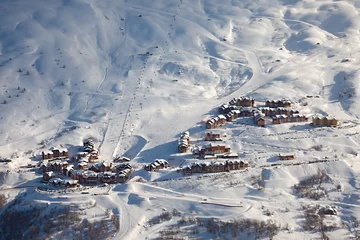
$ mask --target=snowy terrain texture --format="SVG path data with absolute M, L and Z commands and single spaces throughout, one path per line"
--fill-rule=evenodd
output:
M 120 228 L 107 237 L 115 239 L 155 239 L 166 235 L 163 231 L 171 231 L 179 227 L 178 238 L 229 239 L 252 239 L 270 237 L 247 229 L 236 232 L 208 232 L 206 225 L 229 221 L 254 220 L 280 226 L 273 239 L 314 239 L 326 236 L 331 239 L 357 239 L 360 229 L 356 219 L 360 216 L 359 195 L 360 103 L 359 98 L 360 64 L 360 0 L 154 0 L 67 0 L 57 1 L 35 0 L 2 0 L 0 6 L 0 156 L 13 159 L 11 163 L 0 163 L 0 170 L 7 174 L 2 175 L 0 191 L 8 197 L 8 203 L 0 213 L 11 207 L 11 202 L 20 196 L 23 204 L 45 204 L 48 212 L 53 205 L 77 205 L 85 209 L 82 217 L 92 221 L 103 218 L 106 208 L 119 218 Z M 190 154 L 177 154 L 177 140 L 181 132 L 189 131 L 194 144 L 201 143 L 204 133 L 203 120 L 216 115 L 218 106 L 240 96 L 249 96 L 262 103 L 269 99 L 289 98 L 295 108 L 310 118 L 316 115 L 336 117 L 340 123 L 336 128 L 314 128 L 308 123 L 268 125 L 264 128 L 256 127 L 250 119 L 240 119 L 221 128 L 227 135 L 225 142 L 243 159 L 251 163 L 248 170 L 183 177 L 177 169 L 195 161 Z M 109 195 L 93 195 L 106 190 L 96 187 L 89 190 L 91 194 L 69 193 L 42 193 L 30 187 L 5 190 L 17 186 L 32 186 L 40 184 L 35 172 L 21 172 L 21 166 L 38 163 L 34 156 L 52 147 L 65 147 L 74 153 L 86 138 L 93 138 L 103 160 L 110 161 L 117 156 L 128 156 L 135 170 L 129 183 L 110 186 Z M 293 186 L 312 176 L 318 176 L 323 182 L 319 185 L 327 193 L 319 199 L 302 196 Z M 321 227 L 306 228 L 310 206 L 334 205 L 339 213 L 319 220 Z M 152 162 L 156 159 L 167 159 L 171 168 L 150 173 L 143 170 L 143 164 Z M 276 155 L 294 153 L 296 166 L 289 162 L 279 164 Z M 53 233 L 48 239 L 72 239 L 70 232 L 63 231 L 62 235 Z M 169 212 L 173 218 L 153 224 L 150 220 Z M 93 208 L 84 207 L 85 202 Z

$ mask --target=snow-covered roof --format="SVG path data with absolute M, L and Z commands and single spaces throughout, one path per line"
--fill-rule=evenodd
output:
M 49 180 L 49 183 L 58 184 L 60 184 L 64 182 L 65 181 L 59 178 L 53 178 Z
M 48 172 L 43 173 L 49 176 L 49 177 L 56 176 L 56 174 L 52 171 L 50 171 Z
M 93 177 L 97 177 L 98 175 L 96 172 L 89 170 L 85 172 L 84 171 L 83 177 L 86 178 Z
M 74 180 L 70 179 L 71 180 L 65 180 L 64 184 L 67 184 L 71 185 L 78 184 L 79 181 L 78 180 Z

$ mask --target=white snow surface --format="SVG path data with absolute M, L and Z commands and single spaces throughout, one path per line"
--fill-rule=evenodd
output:
M 283 226 L 288 224 L 292 231 L 282 230 L 273 239 L 313 239 L 320 234 L 303 230 L 304 215 L 301 207 L 310 204 L 332 204 L 338 207 L 338 221 L 348 223 L 351 216 L 360 216 L 359 201 L 359 160 L 358 153 L 360 141 L 359 61 L 360 57 L 360 2 L 356 0 L 337 1 L 327 0 L 239 0 L 158 0 L 154 1 L 138 0 L 68 0 L 56 1 L 34 0 L 4 0 L 0 5 L 0 157 L 12 158 L 12 163 L 0 163 L 0 171 L 10 171 L 2 181 L 1 189 L 11 200 L 18 191 L 10 188 L 20 186 L 34 193 L 27 195 L 34 201 L 59 201 L 57 197 L 35 192 L 32 187 L 39 184 L 36 174 L 21 171 L 20 166 L 37 162 L 35 156 L 52 147 L 67 147 L 73 154 L 86 138 L 93 138 L 102 158 L 109 161 L 118 156 L 128 156 L 135 169 L 129 182 L 113 186 L 109 195 L 84 195 L 69 193 L 67 202 L 96 201 L 98 210 L 109 209 L 120 216 L 120 230 L 113 239 L 155 239 L 163 228 L 175 224 L 176 219 L 148 228 L 147 221 L 167 210 L 177 209 L 186 216 L 211 217 L 227 220 L 248 218 L 263 220 L 270 219 Z M 176 169 L 196 161 L 189 154 L 177 154 L 177 141 L 182 131 L 189 131 L 191 140 L 201 144 L 205 129 L 202 120 L 216 115 L 218 106 L 240 96 L 253 96 L 256 102 L 285 98 L 291 100 L 294 107 L 307 116 L 319 115 L 336 117 L 341 124 L 334 128 L 313 128 L 307 123 L 290 123 L 260 128 L 252 124 L 252 119 L 239 119 L 222 127 L 227 134 L 225 141 L 241 158 L 250 162 L 250 169 L 228 173 L 196 175 L 184 178 Z M 342 186 L 342 192 L 331 192 L 327 197 L 319 200 L 300 198 L 292 186 L 323 169 L 335 183 Z M 143 164 L 152 162 L 156 159 L 167 159 L 171 168 L 150 173 L 143 170 Z M 330 239 L 352 239 L 355 233 L 339 224 L 338 228 L 327 233 Z M 278 162 L 276 155 L 294 153 L 296 159 L 276 166 L 269 166 Z M 240 206 L 232 207 L 201 204 L 204 199 L 211 203 Z M 264 208 L 274 212 L 272 216 L 263 215 Z M 253 179 L 261 179 L 262 187 L 258 186 Z M 308 163 L 308 161 L 329 160 L 321 163 Z M 90 194 L 97 193 L 98 188 L 89 189 Z M 314 150 L 314 146 L 321 146 L 319 150 Z

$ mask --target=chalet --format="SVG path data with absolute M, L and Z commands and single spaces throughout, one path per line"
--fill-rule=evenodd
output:
M 99 154 L 97 150 L 95 149 L 93 149 L 89 154 L 88 156 L 89 162 L 96 162 L 99 158 Z
M 206 155 L 226 154 L 230 154 L 231 152 L 231 148 L 228 146 L 224 144 L 219 144 L 209 143 L 204 146 L 200 147 L 194 147 L 192 151 L 193 157 L 194 158 L 205 158 Z
M 248 167 L 248 163 L 241 160 L 242 161 L 235 160 L 231 160 L 226 162 L 227 164 L 227 170 L 238 170 L 242 169 L 246 167 Z
M 193 163 L 190 167 L 192 171 L 192 173 L 196 172 L 197 173 L 202 173 L 204 168 L 205 171 L 206 167 L 206 164 L 208 163 L 201 164 L 203 163 Z
M 285 115 L 274 115 L 273 117 L 272 115 L 272 120 L 273 124 L 280 124 L 288 122 L 288 117 Z
M 193 173 L 192 170 L 191 166 L 187 166 L 182 168 L 183 175 L 191 175 Z
M 263 113 L 257 112 L 254 115 L 254 120 L 256 124 L 256 125 L 264 127 L 265 125 L 265 115 Z
M 129 177 L 130 177 L 131 173 L 132 170 L 130 169 L 126 169 L 120 172 L 119 173 L 117 176 L 117 181 L 121 183 L 122 183 L 126 182 Z
M 234 112 L 232 111 L 228 113 L 224 116 L 226 117 L 226 121 L 230 122 L 234 120 L 235 120 L 236 117 Z
M 279 160 L 294 160 L 295 158 L 295 156 L 293 155 L 279 155 Z
M 85 171 L 83 170 L 74 170 L 73 172 L 72 170 L 72 175 L 71 175 L 73 180 L 78 180 L 79 182 L 83 182 L 83 178 L 82 180 Z
M 281 107 L 290 108 L 291 106 L 291 101 L 286 99 L 283 99 L 279 100 L 268 100 L 265 102 L 265 106 L 267 107 L 278 108 L 276 107 Z
M 246 97 L 238 97 L 240 98 L 235 98 L 230 101 L 229 104 L 230 105 L 240 106 L 247 107 L 254 107 L 254 101 L 256 101 L 252 98 Z
M 226 122 L 226 117 L 225 116 L 220 114 L 220 115 L 217 116 L 218 120 L 218 124 L 220 125 L 224 125 Z
M 188 146 L 189 146 L 187 142 L 182 140 L 181 139 L 178 143 L 178 152 L 180 153 L 184 153 L 188 151 Z
M 43 151 L 42 154 L 42 160 L 49 160 L 53 158 L 53 152 L 51 151 Z
M 46 160 L 42 162 L 40 166 L 40 170 L 44 172 L 54 171 L 55 172 L 62 172 L 63 168 L 69 165 L 68 164 L 65 160 L 63 163 L 61 160 L 57 160 L 52 162 L 49 162 Z
M 292 114 L 294 115 L 290 115 L 289 118 L 289 122 L 304 122 L 308 121 L 308 119 L 305 115 L 299 114 Z
M 167 168 L 169 165 L 167 161 L 163 159 L 157 159 L 156 161 L 150 164 L 146 164 L 145 166 L 145 170 L 150 171 L 155 171 L 161 169 Z
M 324 117 L 313 117 L 312 121 L 312 125 L 315 127 L 316 126 L 337 126 L 338 124 L 338 120 L 336 118 Z
M 84 170 L 88 169 L 88 161 L 82 160 L 78 162 L 78 169 L 80 170 Z
M 254 114 L 256 110 L 257 109 L 249 107 L 246 107 L 242 108 L 239 114 L 239 117 L 250 117 L 254 116 Z
M 179 153 L 183 153 L 188 151 L 189 143 L 190 143 L 190 139 L 189 132 L 187 131 L 185 132 L 183 132 L 180 136 L 179 140 L 178 141 L 178 151 Z
M 132 169 L 131 165 L 128 163 L 123 163 L 116 165 L 114 169 L 112 170 L 119 173 L 120 172 L 127 169 Z
M 92 139 L 85 139 L 83 142 L 83 147 L 85 152 L 91 152 L 94 148 L 94 144 Z
M 231 161 L 221 162 L 209 162 L 193 163 L 192 165 L 183 167 L 182 171 L 184 175 L 190 175 L 194 173 L 210 173 L 223 172 L 233 170 L 238 170 L 243 169 L 249 166 L 248 162 L 233 160 L 229 160 Z
M 59 178 L 51 178 L 48 182 L 50 185 L 59 186 L 63 184 L 64 182 L 65 181 Z
M 72 175 L 72 179 L 77 181 L 81 183 L 94 184 L 98 182 L 108 183 L 119 182 L 124 182 L 129 178 L 131 173 L 131 169 L 125 169 L 117 173 L 116 173 L 108 171 L 97 173 L 93 171 L 74 170 Z
M 217 123 L 214 118 L 210 119 L 206 122 L 206 129 L 212 129 L 217 127 L 217 124 L 215 123 Z
M 117 182 L 117 178 L 116 173 L 108 172 L 102 172 L 98 174 L 98 178 L 100 182 L 104 183 Z
M 240 117 L 241 111 L 237 109 L 238 110 L 233 110 L 231 111 L 234 115 L 236 119 L 237 118 Z
M 224 104 L 220 106 L 218 110 L 220 114 L 224 114 L 225 115 L 233 110 L 238 110 L 238 107 L 233 105 L 230 105 Z
M 231 152 L 231 148 L 228 146 L 224 144 L 219 144 L 209 143 L 204 146 L 205 150 L 205 154 L 208 155 L 212 155 L 224 153 L 229 153 Z
M 189 142 L 190 140 L 190 135 L 188 131 L 186 131 L 182 133 L 181 132 L 180 139 L 183 139 Z
M 219 141 L 223 140 L 221 138 L 221 132 L 219 131 L 208 131 L 210 132 L 206 132 L 205 135 L 205 141 Z
M 60 156 L 60 150 L 58 149 L 54 149 L 52 150 L 53 154 L 54 159 L 55 158 L 59 158 Z
M 209 169 L 211 172 L 225 172 L 226 170 L 226 166 L 224 162 L 215 162 L 211 164 L 211 168 L 210 166 Z
M 74 165 L 69 165 L 65 167 L 64 167 L 62 171 L 63 175 L 66 176 L 71 176 L 71 174 L 74 169 Z
M 289 116 L 294 114 L 298 114 L 299 112 L 299 111 L 294 109 L 281 107 L 275 108 L 266 107 L 262 107 L 257 109 L 262 112 L 265 116 L 270 117 L 277 115 L 284 115 Z
M 212 129 L 225 124 L 228 120 L 226 116 L 222 115 L 217 115 L 219 116 L 209 119 L 206 123 L 206 128 L 208 129 Z
M 201 147 L 194 147 L 192 150 L 193 159 L 194 158 L 199 158 L 205 155 L 205 149 Z
M 77 180 L 65 180 L 63 183 L 66 188 L 72 188 L 79 187 L 79 181 Z
M 69 154 L 67 149 L 61 149 L 54 148 L 53 150 L 49 151 L 43 151 L 42 154 L 42 159 L 45 160 L 50 160 L 54 159 L 54 160 L 62 158 L 67 158 Z
M 101 163 L 96 163 L 88 166 L 89 170 L 91 170 L 95 172 L 104 172 L 111 171 L 112 167 L 112 163 L 110 162 L 99 162 Z
M 44 173 L 42 179 L 43 177 L 43 180 L 47 181 L 51 179 L 52 178 L 56 177 L 56 174 L 52 171 L 48 171 L 50 172 L 46 172 Z
M 88 171 L 84 172 L 84 173 L 82 177 L 82 181 L 85 183 L 90 184 L 96 184 L 98 180 L 98 174 L 96 172 L 92 171 Z

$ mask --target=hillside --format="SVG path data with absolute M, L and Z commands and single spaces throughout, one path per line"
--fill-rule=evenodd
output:
M 207 225 L 212 218 L 220 221 L 252 219 L 274 222 L 282 226 L 273 239 L 307 239 L 319 236 L 319 230 L 304 229 L 305 207 L 312 204 L 335 205 L 339 213 L 326 220 L 336 227 L 329 228 L 326 234 L 331 239 L 353 239 L 359 232 L 353 220 L 359 216 L 358 164 L 360 103 L 359 99 L 360 3 L 355 0 L 338 1 L 260 0 L 223 1 L 201 0 L 167 0 L 149 1 L 139 0 L 83 1 L 4 0 L 0 6 L 0 78 L 2 83 L 0 94 L 0 157 L 12 159 L 11 163 L 0 163 L 2 191 L 9 199 L 0 214 L 12 208 L 14 199 L 25 206 L 29 201 L 39 205 L 44 217 L 55 206 L 73 203 L 81 208 L 84 201 L 96 203 L 81 219 L 101 219 L 106 208 L 109 223 L 113 214 L 121 222 L 116 230 L 116 221 L 110 224 L 106 238 L 133 239 L 158 238 L 161 230 L 176 228 L 179 219 L 199 218 L 198 223 L 190 221 L 180 227 L 179 237 L 230 238 L 231 234 L 210 233 L 203 228 L 190 234 L 195 225 Z M 251 166 L 245 170 L 220 173 L 199 174 L 184 178 L 179 168 L 198 161 L 190 153 L 178 154 L 177 143 L 181 132 L 189 131 L 192 146 L 204 144 L 205 121 L 217 115 L 219 106 L 241 96 L 253 97 L 259 107 L 269 99 L 289 99 L 293 107 L 310 119 L 307 123 L 270 124 L 268 118 L 264 128 L 256 126 L 251 118 L 240 118 L 219 128 L 227 135 L 222 141 Z M 106 191 L 99 186 L 89 189 L 90 195 L 80 195 L 81 191 L 69 193 L 49 193 L 41 190 L 40 173 L 35 170 L 24 170 L 23 165 L 38 164 L 41 152 L 55 147 L 68 148 L 70 155 L 76 155 L 84 140 L 89 138 L 93 140 L 102 160 L 110 161 L 119 156 L 129 157 L 134 170 L 128 183 L 109 185 L 108 195 L 93 195 Z M 327 193 L 319 199 L 305 197 L 293 186 L 310 177 L 322 179 L 327 178 L 324 189 Z M 316 115 L 334 117 L 340 122 L 337 127 L 310 127 L 311 118 Z M 156 159 L 167 159 L 171 168 L 152 172 L 145 171 L 142 166 Z M 148 223 L 152 218 L 176 209 L 171 220 L 154 224 Z M 288 162 L 278 161 L 278 154 L 295 154 L 295 160 Z M 60 233 L 52 233 L 48 238 L 61 239 Z M 68 237 L 77 233 L 68 232 Z

